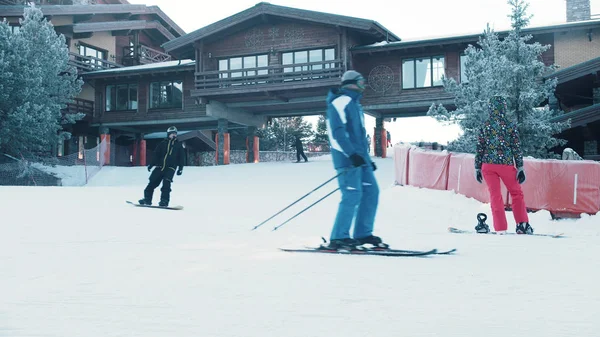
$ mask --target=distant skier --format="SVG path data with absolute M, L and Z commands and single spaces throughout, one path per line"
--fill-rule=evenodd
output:
M 517 126 L 510 122 L 505 115 L 507 109 L 505 97 L 495 96 L 490 99 L 488 106 L 489 110 L 489 118 L 480 129 L 478 139 L 475 159 L 476 179 L 481 184 L 485 179 L 490 198 L 494 229 L 498 232 L 505 232 L 508 227 L 501 190 L 501 179 L 511 195 L 513 215 L 516 222 L 516 234 L 533 234 L 533 229 L 528 222 L 528 218 L 522 190 L 520 186 L 525 180 L 522 154 Z M 489 226 L 480 222 L 475 228 L 477 232 L 484 233 L 489 232 Z
M 177 129 L 174 125 L 167 129 L 167 138 L 159 143 L 154 152 L 152 163 L 148 167 L 149 172 L 156 165 L 149 178 L 149 182 L 144 191 L 144 198 L 139 200 L 139 204 L 147 205 L 151 205 L 154 191 L 162 182 L 160 202 L 159 200 L 159 206 L 165 207 L 168 206 L 170 199 L 171 186 L 175 173 L 181 176 L 184 164 L 185 153 L 181 143 L 177 139 Z
M 360 99 L 365 88 L 365 79 L 361 74 L 350 69 L 343 74 L 341 88 L 334 88 L 329 91 L 327 98 L 327 106 L 326 121 L 333 164 L 338 173 L 343 173 L 337 178 L 342 196 L 330 237 L 328 248 L 337 249 L 354 249 L 358 246 L 364 244 L 383 245 L 381 238 L 372 235 L 375 217 L 378 205 L 379 189 L 374 173 L 376 166 L 371 160 L 368 151 L 368 145 L 364 123 L 364 113 L 360 103 Z M 352 239 L 350 235 L 350 228 L 356 216 Z
M 303 145 L 301 140 L 300 135 L 296 135 L 295 140 L 295 146 L 296 150 L 297 162 L 300 162 L 301 155 L 306 163 L 308 161 L 303 149 Z

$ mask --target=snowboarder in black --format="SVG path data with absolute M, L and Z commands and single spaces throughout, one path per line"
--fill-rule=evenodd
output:
M 177 128 L 173 126 L 168 128 L 167 133 L 167 138 L 160 143 L 155 149 L 152 162 L 148 167 L 149 172 L 155 167 L 149 178 L 149 182 L 144 191 L 144 198 L 138 201 L 143 205 L 151 205 L 154 191 L 162 182 L 161 194 L 159 206 L 167 207 L 170 200 L 171 185 L 175 174 L 181 175 L 183 170 L 185 153 L 182 145 L 177 139 Z
M 300 157 L 301 155 L 306 163 L 307 161 L 307 157 L 304 152 L 302 143 L 299 135 L 296 136 L 295 145 L 297 153 L 297 162 L 300 162 Z

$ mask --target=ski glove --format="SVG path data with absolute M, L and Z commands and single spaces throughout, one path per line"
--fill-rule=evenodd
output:
M 148 169 L 149 173 L 152 169 L 154 167 L 151 165 L 149 165 L 147 169 Z
M 375 163 L 373 162 L 371 162 L 373 170 L 374 171 L 378 170 L 377 169 L 377 167 Z
M 355 153 L 355 154 L 350 155 L 350 157 L 349 158 L 352 163 L 354 167 L 359 167 L 366 164 L 366 163 L 363 157 Z
M 524 171 L 522 167 L 520 168 L 518 168 L 517 175 L 517 180 L 519 184 L 523 184 L 524 183 L 526 179 Z
M 476 179 L 479 183 L 483 183 L 482 172 L 481 174 L 481 169 L 476 169 L 475 171 L 476 175 Z
M 181 168 L 175 173 L 179 176 L 182 174 L 182 169 Z

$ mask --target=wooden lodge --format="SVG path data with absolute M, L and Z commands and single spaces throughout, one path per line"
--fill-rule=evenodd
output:
M 453 97 L 443 90 L 441 78 L 447 76 L 465 82 L 463 52 L 468 45 L 478 43 L 478 34 L 405 41 L 375 21 L 274 5 L 263 2 L 231 16 L 186 34 L 155 6 L 131 5 L 124 1 L 98 1 L 96 5 L 42 5 L 45 14 L 52 18 L 57 30 L 68 36 L 74 63 L 78 64 L 87 89 L 70 109 L 87 112 L 88 118 L 75 127 L 76 138 L 105 136 L 113 144 L 126 145 L 150 154 L 159 135 L 172 125 L 183 131 L 181 139 L 196 151 L 216 150 L 216 164 L 227 164 L 230 143 L 247 144 L 249 162 L 257 161 L 256 130 L 265 126 L 271 117 L 320 115 L 325 112 L 325 99 L 328 89 L 339 85 L 341 73 L 353 68 L 366 76 L 368 85 L 362 103 L 366 113 L 376 118 L 375 137 L 375 154 L 382 157 L 386 121 L 392 118 L 423 116 L 433 103 L 442 103 L 449 109 L 455 108 Z M 533 40 L 553 47 L 543 54 L 545 64 L 556 64 L 561 67 L 554 75 L 560 80 L 555 95 L 546 103 L 565 112 L 559 119 L 571 119 L 572 127 L 561 135 L 570 141 L 567 145 L 586 158 L 597 159 L 600 112 L 600 86 L 597 79 L 600 69 L 600 20 L 591 20 L 589 0 L 567 0 L 567 22 L 558 25 L 526 28 L 524 33 L 533 34 Z M 111 165 L 144 165 L 143 160 L 111 151 Z M 16 20 L 22 10 L 18 5 L 0 6 L 0 17 L 10 9 L 9 20 Z

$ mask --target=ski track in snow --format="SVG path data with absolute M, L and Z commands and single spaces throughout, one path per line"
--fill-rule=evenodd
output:
M 183 176 L 176 176 L 170 203 L 184 205 L 183 212 L 138 208 L 125 204 L 125 200 L 138 201 L 149 176 L 145 167 L 126 168 L 106 167 L 85 187 L 0 187 L 2 222 L 0 240 L 0 337 L 89 337 L 128 336 L 161 337 L 217 336 L 221 337 L 308 336 L 503 336 L 585 337 L 599 334 L 600 293 L 598 286 L 600 242 L 600 220 L 595 216 L 584 216 L 578 220 L 552 221 L 547 211 L 530 214 L 530 221 L 536 232 L 564 232 L 568 238 L 447 234 L 446 227 L 474 228 L 478 211 L 488 213 L 488 225 L 493 226 L 489 206 L 450 192 L 393 186 L 393 158 L 375 158 L 381 193 L 375 232 L 397 249 L 459 249 L 454 255 L 410 258 L 281 253 L 277 247 L 316 245 L 329 235 L 339 200 L 338 192 L 276 231 L 271 229 L 336 187 L 335 180 L 256 230 L 251 228 L 336 174 L 327 156 L 302 165 L 290 163 L 268 163 L 207 167 L 185 167 Z M 510 230 L 514 230 L 512 213 L 507 212 Z M 155 204 L 161 190 L 155 190 Z

